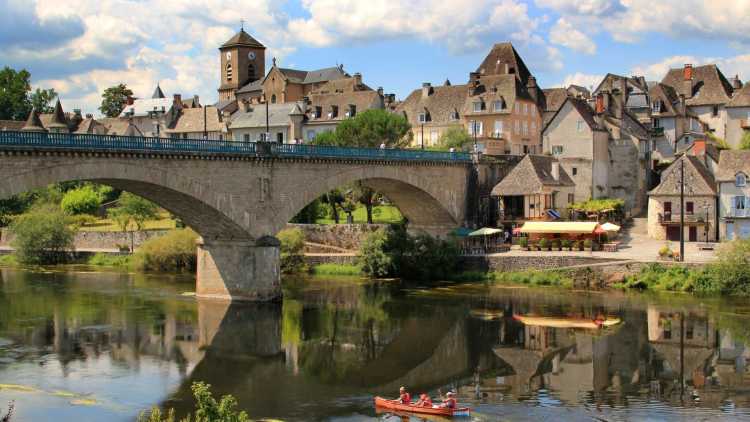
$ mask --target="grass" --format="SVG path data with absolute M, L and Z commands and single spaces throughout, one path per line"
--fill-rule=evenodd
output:
M 101 253 L 96 253 L 87 260 L 86 264 L 94 266 L 98 266 L 126 268 L 130 267 L 132 264 L 132 255 L 116 255 Z
M 525 270 L 524 271 L 494 272 L 468 271 L 449 276 L 449 281 L 458 282 L 489 282 L 493 284 L 506 285 L 550 286 L 571 288 L 574 284 L 574 280 L 564 272 L 545 270 Z
M 403 217 L 398 208 L 392 205 L 381 205 L 373 207 L 373 223 L 378 224 L 397 224 L 401 222 Z M 366 208 L 359 204 L 353 213 L 354 224 L 363 224 L 367 223 L 367 219 Z M 320 218 L 316 220 L 316 224 L 335 224 L 333 218 Z M 346 223 L 346 213 L 340 211 L 340 223 Z
M 346 264 L 339 264 L 327 263 L 325 264 L 320 264 L 313 267 L 312 272 L 315 275 L 337 275 L 356 276 L 361 275 L 362 271 L 361 267 L 356 265 Z
M 19 264 L 18 263 L 14 254 L 3 254 L 5 255 L 0 255 L 0 266 L 16 266 Z
M 157 219 L 144 222 L 144 230 L 167 230 L 176 228 L 176 222 L 168 212 L 164 211 L 159 213 Z M 122 230 L 114 221 L 108 218 L 97 218 L 95 223 L 85 224 L 80 228 L 82 231 L 105 232 L 118 232 Z M 130 227 L 131 230 L 135 230 L 135 227 Z

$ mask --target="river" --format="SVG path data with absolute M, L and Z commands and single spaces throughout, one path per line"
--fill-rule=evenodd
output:
M 552 289 L 492 288 L 479 284 L 423 288 L 395 283 L 331 279 L 285 280 L 283 304 L 245 305 L 199 300 L 187 293 L 195 286 L 190 278 L 77 271 L 43 273 L 0 268 L 0 415 L 9 401 L 15 401 L 15 421 L 130 421 L 150 406 L 174 407 L 181 416 L 193 408 L 190 387 L 193 381 L 206 381 L 215 394 L 233 394 L 252 419 L 270 418 L 288 421 L 402 421 L 402 417 L 377 414 L 371 402 L 374 395 L 396 396 L 399 385 L 407 385 L 413 393 L 457 390 L 460 402 L 472 406 L 475 421 L 602 420 L 750 420 L 750 308 L 746 300 L 702 299 L 688 296 L 560 291 Z M 605 318 L 613 325 L 599 328 L 591 321 Z

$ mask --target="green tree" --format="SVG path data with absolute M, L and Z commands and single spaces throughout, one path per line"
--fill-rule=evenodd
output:
M 369 148 L 378 148 L 383 142 L 388 148 L 404 147 L 408 146 L 411 140 L 409 131 L 411 127 L 405 117 L 379 109 L 370 109 L 358 114 L 354 117 L 345 120 L 340 123 L 333 134 L 320 133 L 313 142 L 318 145 L 328 145 Z
M 134 194 L 127 192 L 123 192 L 120 197 L 117 208 L 121 209 L 121 212 L 129 216 L 131 221 L 135 224 L 138 230 L 143 230 L 146 221 L 156 218 L 157 214 L 158 208 L 154 203 Z
M 56 207 L 40 207 L 16 218 L 11 225 L 11 231 L 15 236 L 13 243 L 19 262 L 38 265 L 59 263 L 65 259 L 65 252 L 72 249 L 75 231 L 68 226 L 65 215 Z
M 321 200 L 317 199 L 312 202 L 306 206 L 296 215 L 292 218 L 291 223 L 302 224 L 315 224 L 318 218 L 320 218 L 323 211 L 320 206 Z
M 367 220 L 367 224 L 373 224 L 373 209 L 375 205 L 381 197 L 376 191 L 366 186 L 360 181 L 356 182 L 352 191 L 352 194 L 355 200 L 364 206 L 366 210 Z
M 54 107 L 53 102 L 57 99 L 58 95 L 56 91 L 52 88 L 48 89 L 43 89 L 37 88 L 30 96 L 30 101 L 32 106 L 40 113 L 51 113 L 54 111 Z
M 345 199 L 341 191 L 337 189 L 335 189 L 328 192 L 322 196 L 322 201 L 330 206 L 331 216 L 334 220 L 335 224 L 339 224 L 340 220 L 339 214 L 338 210 Z
M 470 148 L 473 143 L 473 139 L 462 126 L 457 125 L 449 128 L 442 134 L 439 140 L 439 149 L 450 150 L 451 147 L 458 151 L 471 149 Z
M 6 66 L 0 72 L 0 119 L 11 120 L 25 120 L 28 116 L 31 110 L 31 102 L 27 93 L 31 90 L 30 82 L 31 74 L 24 69 L 18 71 Z
M 305 243 L 304 233 L 298 228 L 289 228 L 279 232 L 277 236 L 281 244 L 280 249 L 280 266 L 282 272 L 288 274 L 301 272 L 305 270 L 304 251 L 304 241 Z
M 88 214 L 92 215 L 96 213 L 102 203 L 103 195 L 96 190 L 94 186 L 89 184 L 67 191 L 64 195 L 61 202 L 61 207 L 64 212 L 69 215 Z
M 117 117 L 122 112 L 128 97 L 133 95 L 133 92 L 124 84 L 121 84 L 107 88 L 103 93 L 101 105 L 100 105 L 99 109 L 106 117 Z

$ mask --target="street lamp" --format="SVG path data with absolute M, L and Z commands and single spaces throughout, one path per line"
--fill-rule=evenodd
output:
M 421 125 L 421 149 L 424 149 L 424 122 L 422 122 Z
M 680 261 L 684 262 L 685 241 L 684 236 L 685 221 L 684 220 L 685 211 L 684 192 L 684 164 L 685 156 L 683 155 L 680 162 Z

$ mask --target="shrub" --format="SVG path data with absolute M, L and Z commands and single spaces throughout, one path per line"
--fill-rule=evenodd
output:
M 559 250 L 560 248 L 560 240 L 556 239 L 555 239 L 551 241 L 551 246 L 553 250 Z
M 63 196 L 61 203 L 61 207 L 64 212 L 69 215 L 88 214 L 95 214 L 102 203 L 102 195 L 91 185 L 87 184 L 69 191 Z
M 547 250 L 549 247 L 549 240 L 545 238 L 541 238 L 539 242 L 539 247 L 543 250 Z
M 88 265 L 98 266 L 117 267 L 128 267 L 131 263 L 131 256 L 127 255 L 114 255 L 102 253 L 97 253 L 89 258 L 87 262 Z
M 196 266 L 196 242 L 198 235 L 193 231 L 189 229 L 177 229 L 159 237 L 150 239 L 143 243 L 136 252 L 133 258 L 133 264 L 136 269 L 142 270 L 165 271 L 188 270 L 194 270 Z
M 97 219 L 93 216 L 88 214 L 80 214 L 68 216 L 67 220 L 68 224 L 78 228 L 96 223 Z
M 561 242 L 561 246 L 565 249 L 569 249 L 572 247 L 573 243 L 571 240 L 567 239 L 563 239 Z
M 58 208 L 49 206 L 40 208 L 20 216 L 15 219 L 10 228 L 16 237 L 12 244 L 15 249 L 18 261 L 24 264 L 33 264 L 37 265 L 54 264 L 62 262 L 66 259 L 66 252 L 72 249 L 75 230 L 69 227 L 66 221 L 66 217 Z
M 214 398 L 210 390 L 211 385 L 200 382 L 194 382 L 191 387 L 196 403 L 195 415 L 194 419 L 189 415 L 185 418 L 181 419 L 181 422 L 251 422 L 245 411 L 236 411 L 237 401 L 233 396 L 229 395 L 222 396 L 218 401 Z M 163 415 L 161 409 L 153 406 L 148 417 L 143 412 L 138 415 L 137 422 L 175 422 L 175 414 L 174 409 L 170 409 Z
M 518 242 L 522 249 L 523 248 L 527 248 L 529 244 L 528 238 L 526 237 L 521 237 Z
M 666 245 L 659 249 L 658 254 L 659 256 L 663 258 L 670 257 L 672 254 L 672 252 L 669 246 L 667 245 Z
M 593 248 L 593 242 L 591 239 L 587 239 L 583 241 L 583 247 L 588 250 Z
M 380 228 L 366 237 L 360 247 L 360 256 L 358 260 L 363 272 L 368 275 L 375 277 L 386 277 L 396 272 L 393 263 L 393 257 L 389 254 L 392 240 L 389 235 L 389 229 Z
M 526 271 L 520 271 L 502 272 L 494 273 L 494 281 L 500 284 L 516 284 L 538 286 L 548 286 L 573 287 L 573 280 L 568 274 L 557 271 L 524 270 Z
M 304 259 L 304 234 L 300 228 L 289 228 L 279 232 L 277 236 L 281 244 L 280 249 L 281 262 L 280 264 L 282 272 L 287 274 L 300 272 L 304 271 L 306 267 Z
M 576 248 L 580 251 L 582 251 L 584 248 L 584 241 L 582 240 L 578 240 L 576 243 Z

